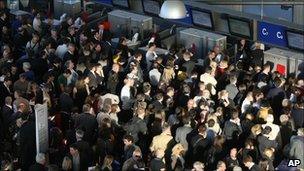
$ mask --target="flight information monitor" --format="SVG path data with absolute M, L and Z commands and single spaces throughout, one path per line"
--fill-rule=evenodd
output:
M 229 16 L 228 18 L 228 22 L 229 30 L 230 34 L 237 36 L 246 38 L 251 39 L 252 37 L 252 33 L 251 20 L 241 18 L 237 18 Z
M 286 31 L 287 41 L 288 47 L 294 49 L 298 50 L 302 50 L 303 52 L 304 48 L 304 33 L 302 32 L 300 32 L 289 30 Z
M 199 26 L 210 29 L 213 29 L 213 24 L 212 13 L 210 11 L 206 11 L 193 9 L 191 10 L 192 12 L 192 20 L 193 24 Z
M 129 0 L 112 0 L 113 5 L 118 6 L 129 9 L 130 7 Z
M 143 11 L 146 13 L 154 15 L 157 15 L 158 16 L 160 12 L 160 2 L 155 0 L 142 0 Z

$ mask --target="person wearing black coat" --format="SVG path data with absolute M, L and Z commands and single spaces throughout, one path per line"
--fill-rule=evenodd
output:
M 278 147 L 278 143 L 274 140 L 269 140 L 268 135 L 269 137 L 270 132 L 272 131 L 271 127 L 267 126 L 262 130 L 262 135 L 260 135 L 257 137 L 258 147 L 260 154 L 264 154 L 263 153 L 266 148 L 271 148 L 276 149 Z
M 23 123 L 19 131 L 20 141 L 20 159 L 21 167 L 23 171 L 28 171 L 29 167 L 33 164 L 35 163 L 36 147 L 36 142 L 35 127 L 35 123 L 33 119 L 34 118 L 31 118 L 29 114 L 22 113 L 21 116 L 21 117 Z
M 12 95 L 11 88 L 12 82 L 11 78 L 7 77 L 6 76 L 3 83 L 0 83 L 0 106 L 4 106 L 5 104 L 5 97 L 10 96 Z
M 260 171 L 261 170 L 259 166 L 253 162 L 253 159 L 249 156 L 247 156 L 243 161 L 244 165 L 248 168 L 249 171 Z
M 98 124 L 96 119 L 94 115 L 91 114 L 91 106 L 87 104 L 84 104 L 83 107 L 83 113 L 79 115 L 80 116 L 75 119 L 75 128 L 83 130 L 84 132 L 83 140 L 87 141 L 90 145 L 94 144 L 97 133 Z
M 189 150 L 192 151 L 192 155 L 190 156 L 194 157 L 191 159 L 195 159 L 192 161 L 199 161 L 203 162 L 204 160 L 203 156 L 202 154 L 208 149 L 211 144 L 210 140 L 207 137 L 207 129 L 205 125 L 200 125 L 198 128 L 198 133 L 191 139 L 190 144 Z
M 9 138 L 9 127 L 11 124 L 11 119 L 12 115 L 14 112 L 12 106 L 12 98 L 10 97 L 6 97 L 5 100 L 5 105 L 2 107 L 1 112 L 2 112 L 0 117 L 1 119 L 1 125 L 3 129 L 3 132 L 4 138 Z

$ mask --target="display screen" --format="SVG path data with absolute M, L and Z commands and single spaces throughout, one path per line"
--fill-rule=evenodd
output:
M 129 8 L 129 0 L 112 0 L 113 5 L 120 6 L 120 7 Z
M 160 11 L 160 3 L 158 1 L 152 0 L 142 0 L 143 9 L 145 13 L 156 15 L 159 15 Z
M 304 50 L 304 36 L 303 32 L 302 34 L 298 32 L 288 31 L 286 32 L 287 36 L 288 46 L 291 48 L 300 50 Z
M 229 30 L 230 34 L 242 37 L 248 38 L 252 38 L 251 24 L 250 20 L 236 18 L 230 17 L 228 19 L 229 26 Z
M 196 10 L 192 9 L 192 18 L 193 24 L 204 27 L 208 28 L 213 29 L 213 23 L 212 16 L 211 12 L 205 11 Z

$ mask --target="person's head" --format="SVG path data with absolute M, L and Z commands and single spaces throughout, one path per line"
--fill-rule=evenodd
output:
M 183 53 L 183 58 L 185 61 L 189 61 L 191 58 L 191 53 L 187 51 Z
M 234 166 L 232 171 L 242 171 L 242 168 L 238 166 Z
M 65 65 L 67 69 L 73 69 L 74 67 L 74 62 L 73 64 L 72 60 L 67 60 L 69 61 L 66 61 Z
M 236 158 L 237 156 L 237 148 L 232 148 L 230 151 L 230 157 L 232 158 Z
M 248 138 L 245 142 L 244 145 L 246 149 L 250 149 L 253 150 L 254 148 L 254 144 L 252 139 Z
M 142 53 L 138 52 L 137 51 L 134 55 L 134 59 L 137 61 L 141 61 L 142 59 Z
M 183 154 L 185 151 L 185 149 L 182 144 L 179 143 L 175 145 L 172 150 L 172 156 L 179 156 L 183 155 Z
M 213 119 L 209 119 L 207 122 L 207 126 L 210 128 L 212 128 L 215 124 L 215 120 Z
M 12 97 L 11 96 L 7 96 L 6 98 L 5 96 L 5 104 L 7 105 L 11 105 L 12 103 Z
M 4 82 L 7 86 L 11 86 L 12 84 L 12 79 L 10 77 L 6 77 L 4 78 Z
M 136 147 L 135 150 L 134 150 L 132 155 L 133 159 L 135 159 L 137 161 L 142 159 L 142 153 L 140 148 L 138 147 Z
M 221 161 L 218 161 L 217 166 L 217 171 L 225 171 L 226 170 L 226 166 L 225 162 Z
M 225 139 L 224 136 L 219 135 L 215 137 L 214 140 L 213 144 L 214 146 L 215 147 L 219 149 L 221 149 L 222 148 L 224 143 L 225 143 Z
M 32 37 L 32 43 L 34 43 L 34 44 L 38 42 L 39 40 L 39 35 L 37 34 L 33 34 Z
M 231 84 L 236 84 L 237 82 L 237 77 L 235 75 L 231 75 L 229 78 Z
M 84 131 L 80 129 L 77 129 L 76 132 L 76 140 L 78 141 L 82 140 L 82 139 L 84 135 Z
M 150 42 L 148 46 L 150 51 L 155 51 L 156 49 L 156 44 L 154 42 Z
M 260 134 L 261 132 L 262 134 L 262 126 L 259 124 L 255 124 L 257 125 L 253 125 L 251 128 L 251 133 L 256 136 Z
M 198 161 L 194 162 L 192 171 L 204 171 L 205 166 L 204 163 L 200 162 L 201 161 Z
M 263 151 L 263 155 L 268 158 L 270 159 L 274 158 L 273 157 L 274 152 L 273 149 L 269 148 L 267 148 Z
M 171 97 L 175 96 L 174 95 L 174 88 L 172 87 L 168 87 L 167 90 L 167 95 Z
M 189 99 L 187 103 L 187 108 L 190 109 L 194 108 L 195 103 L 193 99 Z
M 103 166 L 111 167 L 112 164 L 114 160 L 114 157 L 111 155 L 106 155 L 103 162 Z
M 262 134 L 267 136 L 271 133 L 272 129 L 270 126 L 266 126 L 262 131 Z
M 266 120 L 267 123 L 273 123 L 274 121 L 274 116 L 272 114 L 268 114 Z
M 69 52 L 74 53 L 75 49 L 75 45 L 73 43 L 69 43 L 68 46 L 68 51 L 71 51 Z
M 125 146 L 129 146 L 133 144 L 134 143 L 134 139 L 132 135 L 127 135 L 129 134 L 125 135 L 123 138 L 123 141 Z
M 274 80 L 274 85 L 277 87 L 281 87 L 282 85 L 282 80 L 278 77 L 277 76 Z
M 162 101 L 163 99 L 163 94 L 161 93 L 157 93 L 155 98 L 156 98 L 157 101 Z
M 288 123 L 289 119 L 288 115 L 284 114 L 283 113 L 280 117 L 281 126 L 282 125 L 286 125 Z
M 261 171 L 265 171 L 269 170 L 269 161 L 266 159 L 262 158 L 259 162 L 259 166 L 261 170 Z
M 269 73 L 271 71 L 271 67 L 269 63 L 265 63 L 267 64 L 264 64 L 263 69 L 264 74 L 265 73 Z
M 247 168 L 252 167 L 250 166 L 254 163 L 252 157 L 249 155 L 248 155 L 244 157 L 243 162 L 244 164 Z
M 64 77 L 67 78 L 71 75 L 71 71 L 68 69 L 66 69 L 63 74 Z
M 23 70 L 25 71 L 29 71 L 31 68 L 31 64 L 28 62 L 23 62 Z
M 91 113 L 91 106 L 88 104 L 84 104 L 82 109 L 83 113 Z
M 161 148 L 158 148 L 155 152 L 155 156 L 160 159 L 162 159 L 163 158 L 165 154 L 165 150 Z
M 203 136 L 205 138 L 207 135 L 207 126 L 206 128 L 205 124 L 200 125 L 198 127 L 198 131 L 199 135 Z
M 238 110 L 237 109 L 233 109 L 231 115 L 231 119 L 233 120 L 238 119 L 239 115 Z
M 75 156 L 79 155 L 79 149 L 76 144 L 72 144 L 69 149 L 70 150 L 70 154 L 73 156 Z
M 213 51 L 217 54 L 221 53 L 220 52 L 220 48 L 217 44 L 215 47 L 214 45 Z
M 165 122 L 162 127 L 162 132 L 164 133 L 171 134 L 171 128 L 169 124 Z
M 65 156 L 62 163 L 62 170 L 67 171 L 72 169 L 72 161 L 69 157 Z
M 298 128 L 297 133 L 298 136 L 304 136 L 304 128 Z

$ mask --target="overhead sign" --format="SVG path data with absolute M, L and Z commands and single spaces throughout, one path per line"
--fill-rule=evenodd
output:
M 286 29 L 285 27 L 268 23 L 264 22 L 258 22 L 258 40 L 262 42 L 285 47 L 287 46 Z
M 37 153 L 46 153 L 48 150 L 49 145 L 48 141 L 48 112 L 47 105 L 46 103 L 42 104 L 44 105 L 40 104 L 35 105 L 35 114 L 36 136 L 36 147 Z

